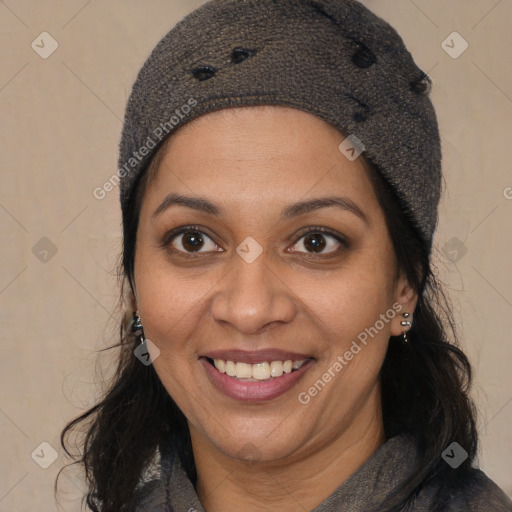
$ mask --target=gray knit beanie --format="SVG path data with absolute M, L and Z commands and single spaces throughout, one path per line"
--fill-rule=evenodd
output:
M 165 138 L 187 122 L 205 113 L 225 108 L 256 105 L 284 105 L 312 113 L 337 128 L 348 137 L 339 147 L 349 159 L 361 153 L 376 166 L 395 192 L 401 207 L 418 232 L 428 255 L 431 251 L 432 240 L 438 219 L 437 211 L 441 190 L 441 147 L 435 111 L 429 98 L 431 81 L 415 63 L 397 32 L 387 23 L 355 0 L 212 0 L 185 17 L 158 43 L 138 74 L 127 104 L 119 155 L 120 197 L 124 221 L 133 205 L 133 191 L 143 172 Z

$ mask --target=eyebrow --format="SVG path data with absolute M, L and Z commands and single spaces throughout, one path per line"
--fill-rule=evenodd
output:
M 358 205 L 348 198 L 336 196 L 327 196 L 298 202 L 287 206 L 283 210 L 281 214 L 281 220 L 286 220 L 303 215 L 318 209 L 329 207 L 336 207 L 352 213 L 357 216 L 369 225 L 368 218 Z M 205 198 L 201 197 L 192 197 L 171 193 L 163 201 L 152 215 L 153 219 L 172 206 L 177 205 L 189 208 L 219 217 L 223 215 L 222 209 Z

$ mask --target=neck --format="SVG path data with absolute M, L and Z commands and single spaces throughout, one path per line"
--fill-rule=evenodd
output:
M 370 418 L 365 415 L 352 423 L 345 431 L 317 446 L 301 458 L 288 457 L 277 461 L 261 462 L 248 462 L 232 459 L 218 450 L 191 425 L 190 429 L 198 478 L 197 483 L 198 496 L 206 512 L 239 512 L 242 507 L 245 512 L 262 512 L 280 510 L 286 510 L 290 512 L 302 512 L 313 509 L 328 497 L 366 461 L 385 440 L 382 417 L 379 409 L 378 418 Z

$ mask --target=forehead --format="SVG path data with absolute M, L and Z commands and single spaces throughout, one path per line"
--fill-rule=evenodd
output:
M 279 106 L 256 106 L 221 110 L 204 115 L 186 124 L 169 138 L 159 157 L 154 177 L 150 181 L 146 194 L 148 200 L 153 206 L 171 192 L 183 194 L 216 197 L 221 202 L 239 209 L 252 205 L 260 209 L 262 203 L 277 202 L 285 203 L 323 194 L 341 194 L 369 207 L 376 207 L 376 202 L 368 173 L 368 167 L 362 156 L 351 162 L 338 147 L 347 137 L 324 121 L 313 115 L 296 109 Z
M 336 141 L 346 138 L 337 129 L 313 114 L 289 107 L 264 105 L 259 106 L 232 108 L 215 111 L 201 116 L 184 125 L 168 141 L 166 152 L 176 150 L 176 146 L 186 145 L 185 152 L 188 148 L 196 150 L 194 156 L 213 160 L 217 158 L 242 161 L 285 157 L 299 159 L 303 156 L 315 157 L 320 163 L 339 152 Z M 208 145 L 207 151 L 204 145 L 207 141 Z

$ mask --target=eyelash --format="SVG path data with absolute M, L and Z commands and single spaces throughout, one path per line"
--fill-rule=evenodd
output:
M 198 233 L 202 235 L 205 235 L 215 243 L 212 237 L 205 232 L 203 227 L 198 225 L 190 225 L 174 229 L 167 233 L 164 237 L 160 248 L 166 249 L 177 236 L 187 233 Z M 314 226 L 307 228 L 307 231 L 298 233 L 297 238 L 293 245 L 295 245 L 303 238 L 310 234 L 315 234 L 319 233 L 330 236 L 340 243 L 343 248 L 347 249 L 349 246 L 346 238 L 339 234 L 321 226 Z M 325 258 L 339 253 L 339 249 L 326 253 L 325 255 L 319 254 L 309 253 L 301 251 L 294 251 L 295 254 L 306 254 L 308 258 L 314 259 L 319 258 Z M 191 253 L 173 248 L 171 250 L 183 257 L 195 258 L 199 257 L 211 251 L 204 253 Z

